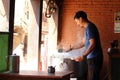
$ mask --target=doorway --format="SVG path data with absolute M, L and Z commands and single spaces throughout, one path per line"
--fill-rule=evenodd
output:
M 46 0 L 43 0 L 42 23 L 42 30 L 40 35 L 39 33 L 39 25 L 40 7 L 40 1 L 38 0 L 16 0 L 15 5 L 15 18 L 14 22 L 13 45 L 13 54 L 16 54 L 20 56 L 20 70 L 43 70 L 43 71 L 47 70 L 47 67 L 49 63 L 48 56 L 56 52 L 57 46 L 57 25 L 58 19 L 57 17 L 58 15 L 51 16 L 50 18 L 46 18 L 44 15 L 46 6 L 47 5 Z M 40 43 L 39 41 L 39 36 L 41 36 L 41 41 Z M 40 44 L 40 46 L 41 46 L 39 50 L 39 42 Z M 40 66 L 38 66 L 39 64 L 40 62 Z M 42 67 L 41 68 L 41 69 L 38 68 Z M 39 52 L 40 49 L 40 54 Z M 56 12 L 55 14 L 57 14 Z
M 14 23 L 13 44 L 13 54 L 19 55 L 20 57 L 20 70 L 38 70 L 38 46 L 39 40 L 38 42 L 39 38 L 39 16 L 40 4 L 39 0 L 16 0 L 15 5 L 15 18 Z
M 48 18 L 45 16 L 47 5 L 47 4 L 46 0 L 43 0 L 43 4 L 42 19 L 42 33 L 41 38 L 42 42 L 41 47 L 41 53 L 40 51 L 41 55 L 41 63 L 42 61 L 41 65 L 42 63 L 41 70 L 46 71 L 47 70 L 47 66 L 51 65 L 51 61 L 50 61 L 49 57 L 52 56 L 52 55 L 57 53 L 57 40 L 58 26 L 58 10 L 56 10 L 56 12 L 51 15 L 52 16 Z M 56 7 L 57 9 L 57 6 Z

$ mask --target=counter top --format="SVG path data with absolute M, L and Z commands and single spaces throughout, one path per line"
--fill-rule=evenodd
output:
M 21 71 L 18 73 L 0 73 L 0 80 L 26 80 L 24 79 L 29 80 L 65 80 L 65 78 L 68 79 L 66 78 L 70 78 L 70 74 L 74 73 L 71 71 L 60 71 L 62 72 L 57 71 L 54 73 L 49 73 L 45 71 Z

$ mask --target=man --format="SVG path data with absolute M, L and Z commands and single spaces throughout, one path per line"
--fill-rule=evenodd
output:
M 103 59 L 103 54 L 101 46 L 99 34 L 98 29 L 97 29 L 95 24 L 94 24 L 88 20 L 87 15 L 84 11 L 80 11 L 76 12 L 76 13 L 74 17 L 74 19 L 78 26 L 85 29 L 84 33 L 84 37 L 82 41 L 79 45 L 80 46 L 72 45 L 71 45 L 70 49 L 66 51 L 74 50 L 72 49 L 78 49 L 84 47 L 85 47 L 85 52 L 81 55 L 83 56 L 79 56 L 78 58 L 72 59 L 76 61 L 81 61 L 86 57 L 87 57 L 88 69 L 88 77 L 89 75 L 88 79 L 91 80 L 100 80 L 99 77 L 100 72 L 102 67 Z

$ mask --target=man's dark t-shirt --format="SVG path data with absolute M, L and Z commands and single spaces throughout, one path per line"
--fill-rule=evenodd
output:
M 85 40 L 86 38 L 85 46 L 86 50 L 88 48 L 90 44 L 89 39 L 94 38 L 95 40 L 95 44 L 96 42 L 95 48 L 87 55 L 87 59 L 98 57 L 102 56 L 100 57 L 102 57 L 103 54 L 101 46 L 99 33 L 97 28 L 94 24 L 90 22 L 87 26 L 85 30 Z

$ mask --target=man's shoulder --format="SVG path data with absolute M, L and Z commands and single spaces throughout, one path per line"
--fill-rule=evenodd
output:
M 88 26 L 92 27 L 96 27 L 96 25 L 94 23 L 90 22 Z
M 90 22 L 88 26 L 88 29 L 93 30 L 97 30 L 97 28 L 95 24 L 91 22 Z

